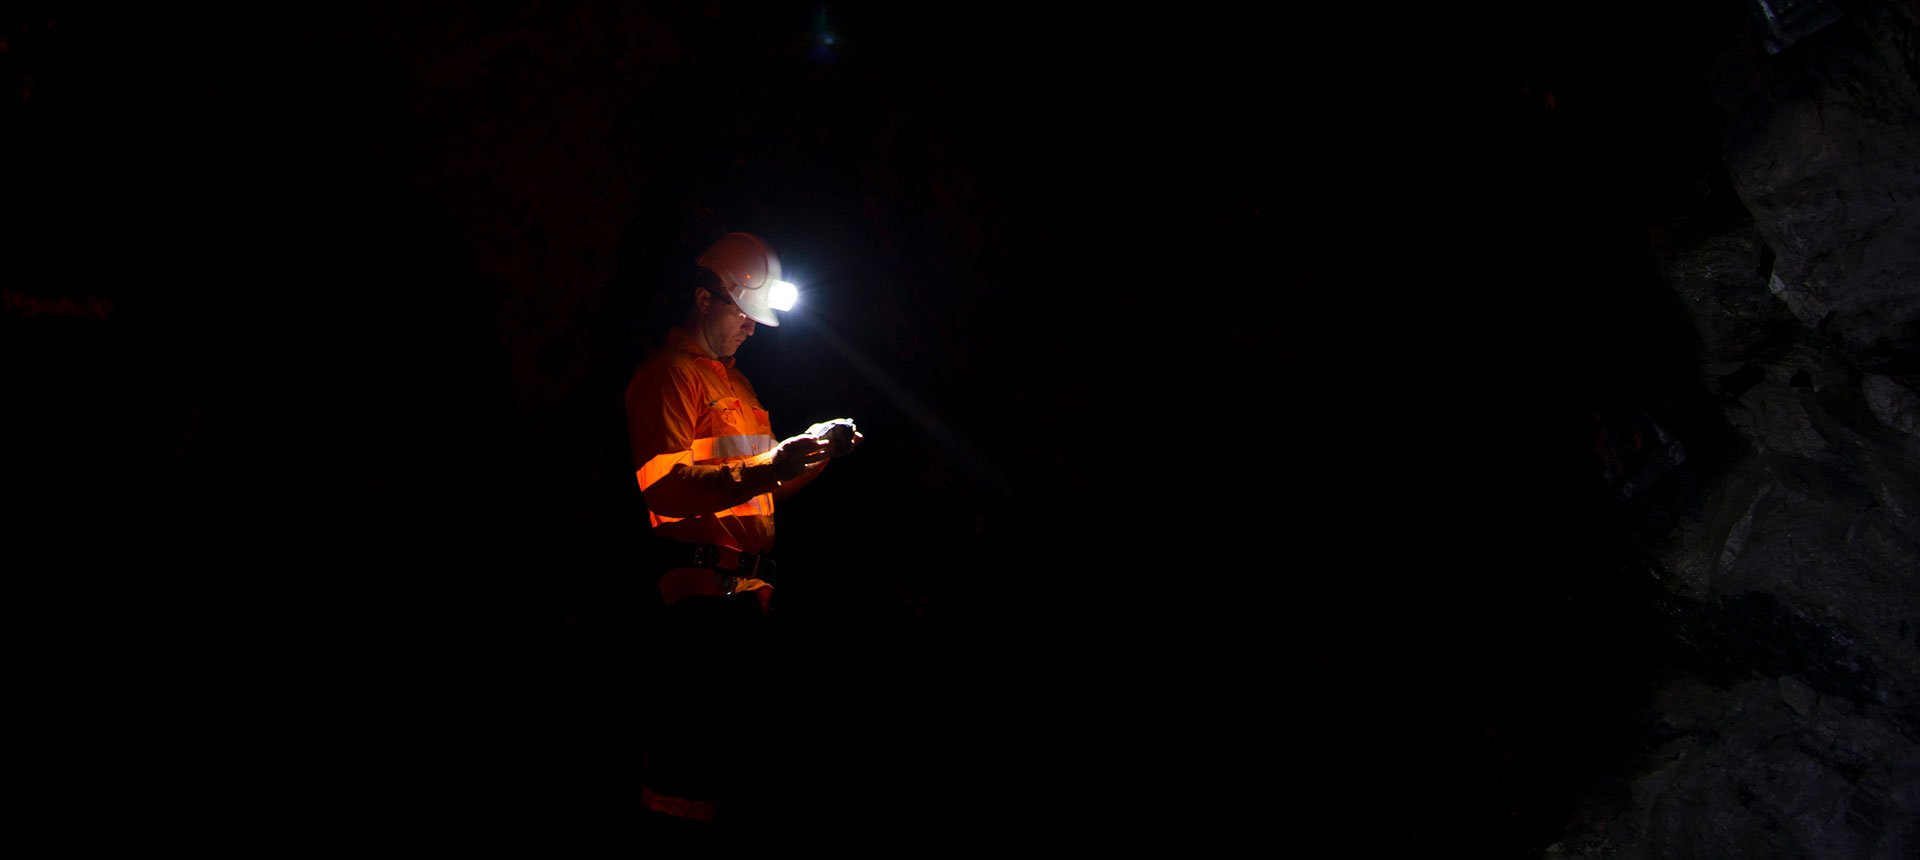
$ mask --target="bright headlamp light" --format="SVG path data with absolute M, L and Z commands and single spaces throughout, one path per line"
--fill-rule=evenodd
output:
M 777 311 L 786 311 L 791 309 L 797 301 L 798 290 L 795 284 L 781 280 L 770 280 L 768 284 L 768 306 Z

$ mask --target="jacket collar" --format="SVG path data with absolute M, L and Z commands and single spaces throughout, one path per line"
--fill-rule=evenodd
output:
M 667 349 L 685 352 L 697 358 L 717 363 L 730 368 L 735 364 L 735 356 L 717 357 L 695 338 L 691 332 L 681 326 L 674 326 L 668 332 L 665 345 Z

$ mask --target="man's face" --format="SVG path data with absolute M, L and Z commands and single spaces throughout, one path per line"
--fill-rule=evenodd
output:
M 702 332 L 710 349 L 719 357 L 732 356 L 755 330 L 755 322 L 738 309 L 733 300 L 721 293 L 703 291 L 701 320 Z

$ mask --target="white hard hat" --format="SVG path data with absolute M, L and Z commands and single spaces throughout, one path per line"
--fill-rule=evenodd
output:
M 797 288 L 781 279 L 781 266 L 777 255 L 765 241 L 751 233 L 731 232 L 720 237 L 696 259 L 697 264 L 715 273 L 730 297 L 739 309 L 760 325 L 779 326 L 775 310 L 790 310 L 797 297 Z

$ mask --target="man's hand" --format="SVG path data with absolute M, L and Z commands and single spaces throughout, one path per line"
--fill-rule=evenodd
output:
M 776 479 L 783 482 L 797 478 L 813 467 L 832 456 L 832 441 L 807 434 L 801 434 L 782 441 L 774 449 L 771 462 L 775 469 Z
M 817 437 L 829 443 L 832 457 L 839 457 L 850 453 L 864 438 L 853 420 L 848 418 L 838 418 L 823 422 L 817 423 L 808 428 L 807 435 Z

